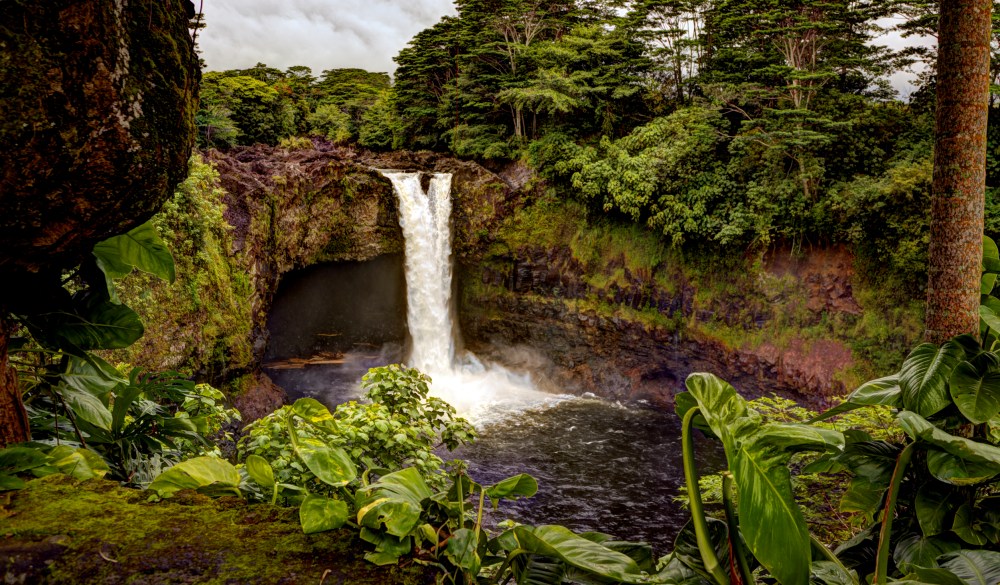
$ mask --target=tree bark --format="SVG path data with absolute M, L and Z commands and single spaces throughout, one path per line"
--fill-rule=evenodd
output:
M 0 449 L 8 444 L 24 442 L 30 440 L 28 419 L 24 408 L 15 370 L 9 365 L 7 351 L 10 334 L 10 325 L 4 317 L 4 311 L 0 310 Z
M 986 142 L 988 107 L 991 19 L 992 0 L 942 0 L 941 5 L 937 78 L 937 100 L 926 320 L 925 338 L 932 343 L 940 343 L 956 335 L 978 332 L 986 162 Z

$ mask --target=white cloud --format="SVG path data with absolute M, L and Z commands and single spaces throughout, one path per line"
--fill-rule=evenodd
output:
M 198 42 L 209 71 L 251 67 L 259 61 L 283 70 L 292 65 L 307 65 L 318 75 L 324 69 L 358 67 L 374 71 L 392 72 L 396 66 L 392 59 L 416 33 L 438 22 L 442 16 L 456 13 L 451 0 L 204 0 L 204 10 L 207 27 L 199 33 Z

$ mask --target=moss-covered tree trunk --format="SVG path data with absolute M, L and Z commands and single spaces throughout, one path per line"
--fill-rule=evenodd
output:
M 18 312 L 17 306 L 47 298 L 45 290 L 32 288 L 39 283 L 58 283 L 61 271 L 80 262 L 99 240 L 124 232 L 152 216 L 184 177 L 195 137 L 194 114 L 197 108 L 198 63 L 188 25 L 195 11 L 191 0 L 1 0 L 0 5 L 0 154 L 0 306 Z M 27 434 L 19 428 L 25 417 L 14 379 L 6 368 L 8 331 L 1 321 L 9 316 L 3 311 L 0 320 L 0 446 Z
M 932 194 L 932 210 L 925 338 L 929 341 L 939 343 L 958 334 L 977 332 L 982 249 L 989 78 L 991 19 L 992 0 L 942 0 L 938 56 L 935 149 Z

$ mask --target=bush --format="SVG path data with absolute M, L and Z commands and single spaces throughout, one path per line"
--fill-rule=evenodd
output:
M 239 457 L 241 461 L 252 455 L 259 455 L 271 463 L 277 481 L 305 488 L 312 493 L 332 493 L 332 489 L 318 479 L 296 458 L 288 432 L 291 427 L 299 440 L 316 441 L 328 446 L 344 449 L 359 469 L 381 473 L 409 467 L 415 467 L 429 484 L 441 487 L 446 481 L 444 461 L 433 452 L 440 445 L 453 449 L 474 439 L 475 431 L 465 419 L 455 416 L 455 409 L 438 398 L 428 397 L 430 378 L 414 369 L 391 365 L 370 370 L 363 378 L 362 385 L 371 404 L 363 404 L 353 401 L 340 405 L 331 413 L 328 426 L 316 426 L 302 416 L 304 406 L 321 413 L 327 409 L 313 399 L 298 400 L 299 408 L 287 406 L 247 426 L 247 435 L 239 441 Z

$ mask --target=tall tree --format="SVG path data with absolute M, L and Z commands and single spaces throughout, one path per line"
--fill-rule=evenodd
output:
M 986 152 L 990 71 L 991 0 L 942 0 L 939 33 L 936 125 L 931 220 L 925 337 L 932 342 L 939 342 L 959 334 L 978 332 L 982 241 L 986 169 Z

